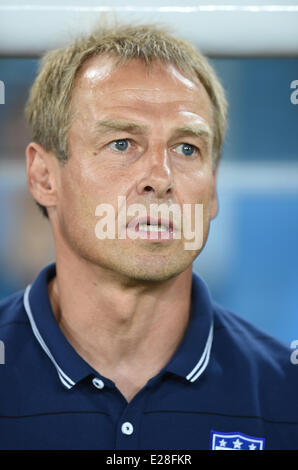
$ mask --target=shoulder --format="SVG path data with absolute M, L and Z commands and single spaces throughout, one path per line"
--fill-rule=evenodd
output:
M 226 366 L 231 365 L 257 378 L 262 382 L 265 376 L 271 384 L 273 380 L 287 381 L 290 387 L 294 384 L 298 387 L 298 365 L 295 365 L 291 359 L 293 351 L 290 346 L 286 344 L 266 333 L 252 324 L 216 303 L 213 303 L 214 315 L 214 347 L 216 355 L 220 354 L 220 359 Z
M 215 302 L 213 302 L 214 318 L 214 333 L 218 340 L 224 343 L 229 342 L 234 351 L 247 356 L 257 359 L 270 360 L 270 362 L 287 360 L 287 363 L 290 359 L 291 350 L 290 347 L 279 340 L 273 337 L 239 316 Z
M 214 303 L 214 333 L 212 349 L 213 355 L 213 367 L 220 382 L 220 388 L 223 393 L 228 393 L 235 407 L 242 403 L 248 415 L 254 414 L 269 422 L 298 424 L 297 394 L 298 388 L 298 365 L 292 361 L 293 350 L 287 345 L 257 328 L 242 318 Z
M 0 300 L 0 339 L 3 341 L 12 334 L 14 335 L 19 326 L 29 324 L 29 321 L 25 311 L 23 303 L 24 289 L 22 289 Z

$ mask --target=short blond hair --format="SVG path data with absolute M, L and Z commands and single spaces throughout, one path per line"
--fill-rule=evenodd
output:
M 185 75 L 198 78 L 205 88 L 211 101 L 213 113 L 213 162 L 214 168 L 218 165 L 227 124 L 227 103 L 224 90 L 214 70 L 204 56 L 190 43 L 184 39 L 178 38 L 169 32 L 169 28 L 155 24 L 147 24 L 134 26 L 128 25 L 105 26 L 99 27 L 88 36 L 78 38 L 68 46 L 51 51 L 45 54 L 41 60 L 38 75 L 31 88 L 25 111 L 26 119 L 31 127 L 33 140 L 43 146 L 45 150 L 53 152 L 62 163 L 66 162 L 68 158 L 67 144 L 69 128 L 71 124 L 72 113 L 71 106 L 71 97 L 77 75 L 83 64 L 90 58 L 97 55 L 107 54 L 115 59 L 115 68 L 126 63 L 132 59 L 139 58 L 143 60 L 149 70 L 152 62 L 156 60 L 174 65 Z M 45 215 L 47 211 L 40 205 Z

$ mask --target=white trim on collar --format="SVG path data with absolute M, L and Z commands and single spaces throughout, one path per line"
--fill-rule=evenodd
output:
M 70 379 L 67 375 L 59 366 L 45 343 L 36 325 L 31 309 L 29 301 L 29 293 L 32 285 L 28 285 L 25 291 L 23 300 L 25 309 L 27 314 L 34 334 L 39 343 L 54 365 L 57 371 L 59 378 L 64 386 L 69 389 L 76 384 L 71 378 Z
M 76 384 L 60 367 L 55 360 L 53 356 L 44 341 L 36 325 L 31 309 L 29 301 L 29 293 L 32 285 L 28 285 L 25 291 L 23 300 L 25 309 L 31 325 L 32 330 L 35 336 L 42 348 L 48 356 L 52 362 L 56 369 L 60 380 L 64 386 L 68 389 L 72 388 Z M 209 362 L 213 338 L 213 324 L 212 322 L 209 332 L 205 347 L 201 357 L 196 365 L 186 377 L 191 383 L 198 379 L 200 375 L 204 372 Z
M 192 370 L 185 378 L 191 382 L 193 382 L 198 379 L 198 378 L 203 372 L 206 368 L 209 362 L 211 349 L 213 338 L 213 321 L 210 328 L 210 329 L 205 347 L 202 355 L 200 359 L 193 369 Z

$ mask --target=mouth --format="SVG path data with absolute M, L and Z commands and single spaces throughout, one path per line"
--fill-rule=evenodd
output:
M 166 220 L 161 217 L 155 218 L 148 216 L 141 218 L 135 218 L 130 221 L 127 225 L 127 230 L 134 232 L 137 236 L 134 238 L 139 238 L 147 240 L 156 240 L 160 241 L 165 240 L 169 240 L 173 239 L 174 228 L 173 224 L 170 220 Z

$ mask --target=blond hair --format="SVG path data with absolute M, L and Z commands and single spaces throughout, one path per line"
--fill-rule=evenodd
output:
M 123 25 L 99 27 L 88 36 L 79 38 L 66 47 L 50 51 L 44 55 L 40 63 L 39 72 L 31 88 L 25 111 L 26 119 L 31 127 L 33 140 L 43 146 L 44 150 L 53 152 L 62 163 L 66 162 L 68 157 L 67 146 L 67 137 L 72 118 L 71 97 L 77 75 L 83 64 L 90 58 L 97 55 L 107 54 L 115 59 L 115 68 L 126 63 L 131 59 L 138 58 L 142 59 L 149 70 L 152 62 L 156 60 L 174 65 L 185 75 L 198 78 L 206 89 L 211 101 L 213 113 L 213 164 L 215 168 L 218 164 L 220 159 L 222 145 L 227 123 L 227 104 L 223 88 L 213 69 L 204 56 L 198 52 L 192 44 L 169 33 L 169 28 L 164 26 L 148 24 L 135 26 Z M 46 216 L 47 210 L 38 204 L 42 209 Z

